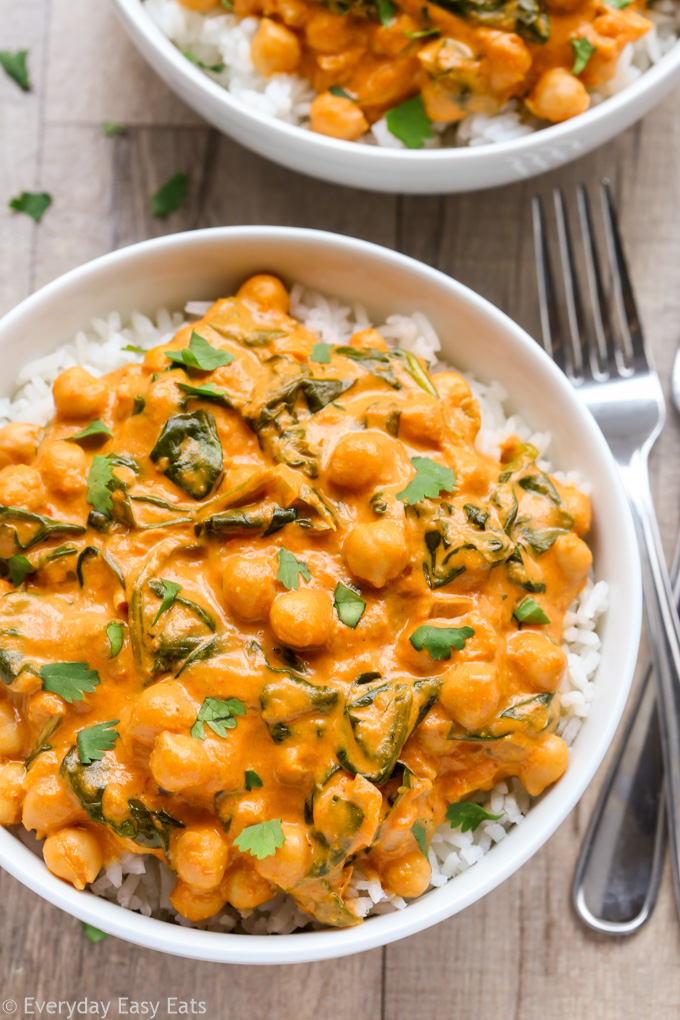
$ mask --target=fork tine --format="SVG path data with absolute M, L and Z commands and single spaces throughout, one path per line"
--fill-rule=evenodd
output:
M 566 301 L 567 315 L 571 339 L 571 350 L 573 361 L 573 373 L 575 377 L 592 376 L 590 361 L 590 346 L 584 324 L 583 308 L 573 255 L 573 251 L 563 192 L 560 188 L 555 188 L 553 193 L 561 261 L 563 283 Z
M 534 243 L 543 347 L 561 369 L 565 372 L 565 348 L 560 323 L 554 282 L 547 244 L 545 220 L 542 202 L 539 196 L 534 196 L 532 204 Z
M 642 331 L 619 230 L 617 216 L 608 179 L 603 179 L 601 183 L 601 195 L 606 238 L 612 277 L 614 294 L 622 333 L 628 356 L 632 357 L 633 369 L 646 369 L 648 365 Z
M 618 351 L 615 343 L 604 286 L 600 269 L 600 259 L 594 234 L 587 190 L 584 184 L 579 184 L 577 192 L 579 215 L 584 246 L 586 273 L 592 308 L 597 358 L 597 367 L 602 372 L 607 371 L 611 376 L 617 372 L 617 357 Z

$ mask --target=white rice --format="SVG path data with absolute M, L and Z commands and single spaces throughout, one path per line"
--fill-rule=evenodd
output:
M 50 388 L 58 373 L 79 363 L 98 376 L 144 357 L 122 349 L 129 344 L 147 350 L 169 340 L 188 317 L 204 315 L 211 303 L 191 301 L 183 314 L 159 310 L 153 320 L 136 312 L 125 326 L 117 312 L 93 321 L 90 329 L 49 355 L 25 365 L 19 373 L 14 397 L 0 399 L 0 424 L 16 420 L 47 424 L 55 412 Z M 608 584 L 591 578 L 565 614 L 563 643 L 568 665 L 560 693 L 561 716 L 556 731 L 571 746 L 589 712 L 600 655 L 600 640 L 596 627 L 608 604 Z M 524 819 L 532 800 L 517 778 L 498 783 L 490 792 L 477 794 L 473 800 L 501 819 L 484 821 L 476 830 L 464 833 L 445 822 L 434 834 L 428 855 L 432 867 L 431 888 L 439 887 L 474 864 Z M 96 894 L 143 914 L 191 927 L 197 926 L 176 914 L 168 898 L 176 880 L 171 869 L 151 856 L 126 853 L 108 864 L 90 888 Z M 503 407 L 509 396 L 498 381 L 487 385 L 468 377 L 483 416 L 478 447 L 498 457 L 500 443 L 512 434 L 538 447 L 542 469 L 549 470 L 550 433 L 535 432 L 516 414 L 509 415 Z M 327 343 L 344 344 L 354 332 L 372 325 L 362 304 L 349 305 L 296 285 L 291 290 L 291 314 Z M 283 935 L 304 927 L 319 927 L 283 893 L 253 911 L 239 911 L 229 906 L 199 927 L 212 931 Z M 393 315 L 377 327 L 389 343 L 425 358 L 435 373 L 449 367 L 437 359 L 442 345 L 427 316 L 416 312 L 411 316 Z M 377 879 L 367 877 L 358 865 L 349 892 L 350 905 L 362 918 L 406 907 L 406 900 L 386 894 Z M 16 834 L 39 855 L 40 846 L 32 835 L 21 828 Z M 576 472 L 554 472 L 560 480 L 572 482 L 587 490 Z
M 208 67 L 223 66 L 220 72 L 205 70 L 206 74 L 232 93 L 237 100 L 262 115 L 280 119 L 308 129 L 310 105 L 317 94 L 306 78 L 295 74 L 277 74 L 265 79 L 255 68 L 250 57 L 250 47 L 260 20 L 255 17 L 240 18 L 217 9 L 204 13 L 188 10 L 176 0 L 145 0 L 143 7 L 163 33 L 184 53 L 190 52 Z M 627 45 L 622 52 L 615 77 L 590 93 L 593 106 L 632 84 L 676 44 L 680 31 L 680 5 L 674 0 L 657 0 L 646 13 L 653 24 L 652 29 L 636 43 Z M 521 101 L 513 99 L 495 115 L 471 114 L 455 125 L 433 123 L 435 137 L 425 142 L 425 148 L 475 146 L 513 140 L 546 127 L 546 123 L 528 115 Z M 403 149 L 405 145 L 389 131 L 386 121 L 383 117 L 360 139 L 361 143 Z

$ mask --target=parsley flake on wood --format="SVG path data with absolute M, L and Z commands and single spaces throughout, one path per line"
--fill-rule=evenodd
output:
M 28 558 L 20 554 L 15 554 L 8 559 L 7 564 L 14 588 L 18 587 L 24 580 L 28 574 L 34 572 L 34 568 Z
M 397 498 L 405 501 L 409 506 L 428 498 L 435 498 L 443 491 L 452 492 L 456 485 L 456 476 L 452 469 L 425 457 L 413 457 L 410 462 L 416 470 L 416 475 L 408 484 L 406 488 L 397 494 Z
M 411 831 L 423 855 L 427 858 L 426 830 L 422 820 L 418 819 L 411 825 Z
M 264 785 L 259 775 L 253 770 L 249 769 L 245 771 L 245 786 L 247 791 L 250 791 L 256 788 L 260 788 Z
M 185 51 L 184 54 L 185 58 L 203 70 L 218 74 L 224 72 L 224 64 L 220 63 L 213 65 L 209 65 L 205 63 L 200 59 L 191 51 Z
M 31 87 L 31 83 L 27 67 L 26 60 L 28 54 L 28 50 L 21 50 L 13 52 L 4 50 L 0 50 L 0 65 L 8 76 L 24 91 L 30 91 Z
M 461 827 L 461 832 L 464 833 L 470 830 L 475 831 L 484 820 L 499 820 L 503 815 L 495 815 L 488 812 L 481 806 L 470 802 L 451 803 L 447 808 L 446 813 L 446 819 L 450 824 L 452 828 Z
M 339 582 L 334 591 L 334 606 L 341 622 L 352 629 L 356 628 L 366 608 L 366 602 L 361 598 L 359 593 L 351 587 Z
M 326 364 L 330 363 L 332 346 L 324 342 L 316 342 L 313 346 L 310 356 L 310 360 L 322 364 Z M 343 89 L 337 89 L 331 88 L 329 91 L 336 95 L 344 94 L 347 98 L 351 98 L 348 94 L 344 93 Z
M 513 615 L 520 623 L 535 624 L 547 624 L 551 621 L 539 604 L 532 597 L 528 596 L 515 608 Z
M 114 747 L 119 735 L 114 728 L 120 721 L 116 719 L 101 723 L 82 730 L 77 735 L 77 742 L 78 753 L 81 764 L 88 765 L 103 758 L 106 751 L 110 750 Z
M 583 38 L 571 39 L 571 44 L 575 58 L 571 73 L 577 76 L 581 74 L 586 67 L 591 57 L 597 48 L 586 38 L 582 37 Z
M 385 113 L 388 130 L 408 148 L 419 149 L 423 147 L 425 139 L 433 139 L 432 122 L 426 114 L 422 95 L 418 95 Z
M 185 202 L 189 187 L 189 176 L 185 173 L 177 173 L 158 189 L 151 198 L 151 208 L 153 215 L 159 218 L 165 218 L 178 210 Z
M 45 212 L 52 202 L 52 197 L 47 193 L 33 193 L 24 191 L 18 196 L 12 199 L 9 203 L 9 207 L 14 211 L 24 213 L 31 217 L 36 223 L 40 222 Z
M 99 437 L 104 436 L 111 437 L 113 434 L 107 425 L 97 418 L 81 431 L 76 433 L 69 437 L 65 437 L 66 441 L 75 442 L 92 437 Z
M 112 621 L 107 625 L 106 630 L 107 637 L 109 641 L 111 658 L 116 657 L 122 649 L 124 638 L 124 629 L 123 624 L 117 621 Z
M 277 570 L 276 579 L 288 590 L 298 590 L 299 586 L 299 576 L 302 575 L 303 579 L 308 583 L 311 579 L 311 575 L 307 566 L 304 562 L 297 559 L 294 554 L 281 547 L 278 554 L 278 561 L 279 565 Z
M 103 940 L 109 937 L 108 933 L 102 931 L 91 925 L 86 922 L 81 922 L 83 933 L 88 940 L 94 944 L 98 943 Z
M 234 841 L 234 845 L 243 853 L 248 852 L 259 860 L 275 855 L 277 849 L 284 845 L 285 839 L 281 826 L 281 819 L 273 819 L 244 828 Z
M 474 636 L 474 629 L 468 626 L 460 627 L 442 627 L 431 625 L 420 625 L 409 638 L 411 644 L 418 651 L 426 650 L 432 659 L 440 661 L 450 659 L 452 649 L 462 651 L 465 647 L 465 641 Z
M 161 615 L 170 609 L 174 603 L 177 596 L 181 589 L 181 584 L 163 579 L 159 579 L 161 585 L 163 590 L 161 604 L 156 615 L 153 620 L 151 626 L 154 627 Z
M 123 136 L 127 135 L 127 127 L 124 125 L 117 124 L 113 122 L 105 121 L 102 125 L 103 134 L 107 137 Z
M 43 690 L 55 693 L 69 703 L 83 700 L 84 694 L 93 692 L 100 682 L 100 677 L 96 670 L 91 670 L 86 662 L 62 662 L 43 665 L 39 670 L 42 681 Z
M 202 371 L 210 371 L 229 364 L 234 360 L 234 356 L 227 351 L 215 348 L 204 338 L 193 330 L 190 340 L 189 346 L 178 351 L 170 350 L 165 352 L 165 356 L 171 361 L 182 366 L 198 369 Z
M 235 728 L 237 724 L 236 716 L 246 716 L 246 708 L 238 698 L 232 698 L 224 700 L 207 697 L 203 703 L 191 731 L 191 736 L 201 740 L 205 739 L 205 723 L 217 735 L 223 738 L 227 737 L 227 730 Z

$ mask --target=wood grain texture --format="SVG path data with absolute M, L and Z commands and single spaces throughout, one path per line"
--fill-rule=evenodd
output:
M 680 125 L 676 111 L 680 92 L 673 94 L 640 124 L 592 155 L 543 178 L 484 193 L 444 197 L 374 195 L 316 182 L 268 163 L 213 131 L 171 94 L 139 58 L 105 3 L 77 0 L 0 0 L 0 47 L 29 48 L 34 91 L 26 96 L 0 76 L 0 314 L 62 272 L 113 248 L 174 231 L 232 223 L 292 224 L 333 230 L 384 244 L 420 259 L 471 285 L 536 335 L 538 330 L 529 201 L 536 189 L 549 198 L 551 188 L 610 176 L 619 205 L 644 324 L 666 386 L 680 331 L 680 177 Z M 587 933 L 569 910 L 569 888 L 579 845 L 604 769 L 576 809 L 533 862 L 472 908 L 430 930 L 381 950 L 331 963 L 263 970 L 195 963 L 158 954 L 110 939 L 94 947 L 81 936 L 80 923 L 46 904 L 3 872 L 0 876 L 0 998 L 97 999 L 113 1003 L 108 1016 L 118 1017 L 117 998 L 164 1000 L 168 995 L 205 1000 L 208 1017 L 363 1020 L 409 1020 L 439 1016 L 476 1020 L 499 1015 L 512 1020 L 635 1020 L 646 1010 L 657 1020 L 676 1020 L 680 1009 L 680 933 L 667 874 L 654 918 L 639 935 L 628 941 L 609 941 Z M 663 538 L 670 554 L 680 524 L 679 417 L 671 408 L 668 424 L 654 454 L 654 484 Z M 191 191 L 186 207 L 163 222 L 150 216 L 149 195 L 179 169 L 191 174 Z M 22 189 L 51 191 L 55 202 L 40 226 L 7 210 L 7 200 Z M 128 125 L 127 137 L 104 138 L 104 119 Z

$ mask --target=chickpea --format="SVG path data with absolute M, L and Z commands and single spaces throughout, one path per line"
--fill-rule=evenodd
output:
M 381 334 L 377 329 L 369 328 L 357 332 L 352 335 L 349 342 L 349 346 L 360 349 L 372 349 L 384 352 L 388 349 L 386 342 Z
M 135 399 L 144 388 L 147 380 L 142 365 L 133 365 L 128 367 L 120 378 L 115 389 L 116 402 L 114 410 L 117 420 L 123 420 L 131 416 L 135 408 Z
M 592 507 L 589 497 L 572 485 L 564 485 L 559 488 L 560 494 L 567 510 L 574 519 L 574 530 L 579 537 L 586 535 L 590 529 L 592 518 Z
M 452 96 L 438 86 L 435 82 L 428 78 L 420 89 L 422 95 L 426 113 L 431 120 L 450 123 L 458 121 L 465 117 L 466 111 L 456 102 Z
M 387 582 L 396 578 L 404 569 L 408 561 L 408 551 L 403 526 L 395 521 L 384 520 L 379 522 L 355 525 L 348 534 L 343 546 L 343 554 L 349 570 L 358 578 L 367 582 L 377 588 L 383 587 Z
M 567 768 L 569 753 L 567 745 L 560 737 L 554 734 L 549 734 L 535 744 L 528 757 L 519 770 L 519 777 L 530 795 L 537 796 L 548 786 L 557 781 L 563 775 Z
M 27 706 L 27 716 L 29 721 L 41 728 L 52 718 L 63 713 L 64 709 L 64 700 L 58 695 L 54 693 L 37 690 L 28 697 Z
M 422 894 L 428 887 L 431 875 L 431 867 L 427 859 L 419 849 L 408 853 L 388 863 L 384 869 L 382 877 L 384 886 L 391 894 L 407 898 L 413 898 Z
M 173 681 L 156 684 L 143 691 L 137 699 L 133 707 L 127 732 L 140 744 L 151 747 L 159 734 L 163 731 L 177 731 L 188 730 L 196 720 L 198 706 L 190 699 L 181 685 Z
M 306 20 L 308 11 L 308 7 L 304 0 L 277 0 L 276 5 L 276 10 L 284 23 L 290 27 L 298 28 L 302 28 Z
M 25 772 L 24 764 L 17 762 L 8 762 L 0 766 L 0 825 L 4 826 L 17 825 L 21 820 L 23 796 L 23 783 Z
M 173 843 L 172 852 L 172 863 L 180 878 L 193 887 L 203 890 L 215 889 L 222 881 L 228 863 L 229 849 L 222 834 L 213 826 L 203 825 L 180 830 Z
M 223 575 L 223 598 L 229 609 L 241 618 L 250 622 L 263 620 L 267 618 L 276 593 L 274 583 L 274 570 L 268 555 L 232 555 L 225 560 Z
M 224 896 L 219 888 L 204 890 L 196 888 L 187 883 L 180 877 L 177 881 L 170 898 L 172 905 L 179 914 L 191 921 L 196 922 L 204 921 L 218 913 L 225 905 L 226 901 Z
M 584 582 L 592 565 L 592 554 L 586 543 L 572 531 L 565 535 L 561 535 L 554 544 L 554 548 L 560 567 L 568 579 Z
M 258 29 L 251 45 L 251 58 L 258 72 L 266 77 L 279 73 L 292 73 L 297 67 L 301 59 L 301 48 L 297 37 L 290 29 L 268 18 L 261 18 Z
M 287 646 L 299 649 L 310 649 L 322 647 L 328 640 L 332 632 L 334 624 L 331 600 L 326 592 L 304 588 L 286 592 L 277 596 L 271 608 L 270 620 L 275 636 Z
M 68 825 L 77 819 L 79 810 L 58 776 L 48 775 L 31 785 L 26 793 L 23 804 L 22 821 L 25 828 L 29 830 L 35 830 L 39 839 L 45 834 Z
M 40 475 L 35 468 L 22 464 L 3 467 L 0 471 L 0 503 L 11 506 L 17 506 L 25 510 L 34 511 L 45 503 L 45 489 Z
M 565 121 L 586 111 L 590 104 L 590 97 L 584 84 L 566 69 L 558 67 L 545 71 L 540 77 L 531 93 L 524 101 L 532 114 L 540 118 L 555 122 Z
M 73 367 L 61 373 L 56 379 L 53 385 L 53 395 L 58 415 L 66 419 L 91 418 L 99 417 L 108 404 L 108 391 L 106 382 L 94 377 L 82 367 Z
M 434 446 L 439 444 L 445 433 L 445 421 L 442 407 L 439 401 L 425 397 L 421 399 L 413 396 L 403 408 L 399 420 L 399 436 L 405 439 Z
M 558 690 L 567 664 L 566 654 L 543 633 L 527 629 L 511 636 L 507 648 L 508 659 L 520 673 L 522 678 L 531 688 L 541 692 L 554 692 Z
M 18 755 L 22 749 L 23 741 L 21 722 L 11 703 L 7 701 L 0 701 L 0 756 L 11 757 Z
M 41 426 L 20 422 L 12 422 L 0 429 L 0 468 L 13 464 L 30 464 L 35 455 L 41 431 Z
M 237 297 L 246 302 L 250 301 L 265 309 L 274 309 L 284 314 L 288 313 L 290 301 L 288 292 L 281 280 L 277 277 L 267 274 L 258 274 L 243 282 L 237 293 Z
M 240 910 L 249 910 L 264 904 L 274 897 L 277 892 L 276 888 L 248 865 L 244 863 L 231 868 L 226 874 L 221 886 L 221 891 L 231 905 Z
M 323 92 L 316 96 L 312 103 L 310 111 L 310 126 L 313 131 L 332 137 L 354 142 L 368 130 L 369 124 L 359 104 L 348 97 L 335 95 L 330 92 Z
M 492 93 L 500 94 L 511 90 L 524 81 L 531 67 L 532 57 L 526 44 L 518 35 L 508 32 L 491 32 L 486 43 L 486 56 L 490 70 L 489 79 Z
M 95 880 L 103 864 L 103 857 L 96 837 L 84 829 L 74 828 L 65 828 L 47 837 L 43 846 L 43 854 L 46 866 L 56 876 L 70 882 L 79 890 L 83 890 L 85 886 Z
M 206 12 L 218 6 L 218 0 L 179 0 L 182 6 L 193 11 Z
M 311 842 L 306 827 L 299 823 L 281 822 L 281 828 L 286 841 L 276 851 L 275 855 L 254 862 L 253 866 L 264 879 L 282 888 L 291 888 L 309 872 L 312 863 L 313 853 Z
M 182 336 L 183 331 L 176 335 L 173 341 L 166 346 L 156 346 L 146 353 L 144 357 L 144 367 L 153 373 L 161 372 L 168 368 L 171 364 L 166 355 L 166 350 L 179 350 L 187 346 L 190 338 L 186 335 Z M 151 394 L 147 392 L 146 398 L 147 406 Z M 169 385 L 166 391 L 170 391 Z M 168 379 L 168 384 L 172 381 Z
M 434 383 L 442 402 L 451 415 L 451 421 L 458 435 L 472 442 L 476 436 L 481 425 L 481 414 L 478 402 L 473 396 L 468 383 L 458 372 L 441 372 L 434 376 Z
M 40 473 L 48 488 L 59 493 L 76 494 L 84 490 L 87 484 L 88 460 L 86 453 L 78 444 L 65 442 L 53 442 L 45 447 L 40 459 Z
M 339 486 L 353 490 L 360 490 L 368 488 L 380 480 L 388 480 L 394 470 L 396 462 L 395 443 L 390 437 L 377 430 L 366 430 L 347 433 L 337 441 L 332 451 L 328 465 L 328 473 L 332 482 Z
M 354 41 L 355 33 L 351 24 L 344 15 L 335 14 L 319 6 L 314 6 L 305 26 L 306 41 L 311 48 L 318 53 L 334 53 L 348 49 Z
M 465 729 L 472 730 L 479 728 L 497 709 L 499 701 L 498 672 L 494 664 L 483 662 L 464 662 L 447 670 L 439 694 L 439 700 L 448 713 Z
M 197 786 L 207 781 L 211 771 L 211 764 L 201 741 L 196 738 L 166 731 L 161 733 L 157 738 L 149 760 L 149 767 L 154 778 L 160 787 L 171 792 L 177 792 L 187 788 Z

